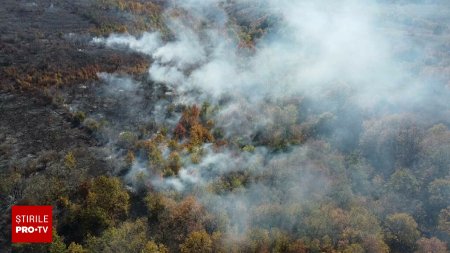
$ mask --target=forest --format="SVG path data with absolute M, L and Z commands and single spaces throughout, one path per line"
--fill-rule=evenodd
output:
M 79 1 L 57 0 L 5 0 L 0 9 L 0 197 L 0 252 L 88 253 L 92 252 L 181 253 L 243 252 L 334 253 L 449 253 L 450 228 L 450 2 L 435 0 L 345 0 L 341 1 L 323 0 L 87 0 Z M 15 205 L 53 205 L 53 242 L 48 244 L 11 243 L 11 208 Z

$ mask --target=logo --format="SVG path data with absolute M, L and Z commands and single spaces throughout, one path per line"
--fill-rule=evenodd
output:
M 52 243 L 52 206 L 12 206 L 12 243 Z

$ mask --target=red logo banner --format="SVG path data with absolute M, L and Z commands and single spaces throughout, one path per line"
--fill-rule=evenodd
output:
M 12 206 L 12 243 L 52 243 L 52 206 Z

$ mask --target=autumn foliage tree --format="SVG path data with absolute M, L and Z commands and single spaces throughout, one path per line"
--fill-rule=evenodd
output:
M 180 139 L 187 137 L 189 138 L 189 146 L 195 147 L 200 145 L 205 142 L 210 142 L 214 141 L 214 138 L 210 132 L 209 129 L 204 126 L 201 121 L 201 109 L 196 105 L 188 107 L 184 110 L 182 115 L 177 125 L 174 130 L 175 137 Z
M 447 253 L 447 247 L 446 243 L 441 241 L 435 237 L 431 237 L 433 238 L 422 238 L 417 241 L 417 249 L 414 253 Z
M 210 215 L 206 211 L 202 205 L 193 197 L 189 196 L 178 202 L 170 198 L 155 194 L 149 194 L 146 199 L 148 211 L 152 229 L 158 234 L 158 238 L 168 246 L 177 249 L 179 245 L 183 242 L 187 235 L 195 231 L 199 231 L 205 228 L 210 219 Z
M 211 253 L 212 251 L 212 241 L 209 234 L 205 231 L 204 230 L 200 231 L 195 231 L 189 234 L 184 243 L 180 245 L 180 252 L 185 253 Z

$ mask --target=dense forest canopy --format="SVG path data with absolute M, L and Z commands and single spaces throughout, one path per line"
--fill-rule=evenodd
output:
M 188 0 L 153 1 L 129 0 L 46 1 L 34 2 L 7 0 L 3 22 L 11 22 L 13 13 L 25 19 L 19 27 L 7 28 L 1 38 L 2 66 L 0 141 L 0 205 L 2 212 L 0 250 L 19 252 L 296 252 L 384 253 L 391 252 L 446 253 L 450 239 L 450 13 L 450 4 L 445 1 L 362 1 Z M 54 205 L 54 231 L 52 244 L 10 244 L 10 209 L 12 205 Z M 62 20 L 60 28 L 55 28 L 55 19 Z

